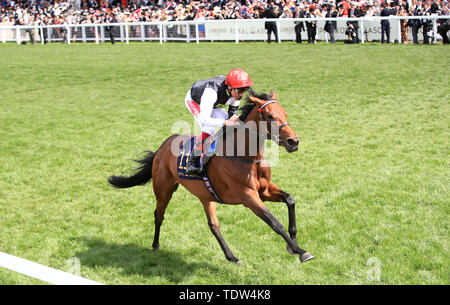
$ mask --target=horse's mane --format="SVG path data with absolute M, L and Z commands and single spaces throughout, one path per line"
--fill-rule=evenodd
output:
M 248 96 L 245 99 L 245 104 L 241 106 L 240 106 L 239 110 L 241 113 L 239 118 L 241 121 L 245 121 L 247 117 L 252 110 L 255 106 L 255 104 L 250 100 L 249 96 L 260 98 L 259 99 L 267 101 L 270 100 L 270 96 L 268 94 L 264 93 L 258 93 L 254 91 L 254 90 L 250 88 Z
M 243 122 L 247 119 L 247 117 L 256 105 L 249 97 L 250 96 L 259 98 L 259 99 L 267 101 L 271 99 L 269 95 L 265 93 L 258 93 L 254 91 L 254 90 L 250 88 L 248 92 L 248 94 L 245 99 L 245 103 L 239 107 L 239 112 L 241 113 L 239 117 L 239 120 Z M 221 130 L 216 135 L 220 132 L 224 138 L 226 135 L 227 126 L 223 126 Z

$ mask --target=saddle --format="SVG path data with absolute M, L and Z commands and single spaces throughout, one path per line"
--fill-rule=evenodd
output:
M 211 157 L 215 154 L 216 146 L 217 141 L 214 138 L 206 144 L 203 152 L 201 156 L 200 161 L 204 170 L 198 174 L 186 174 L 186 168 L 188 160 L 191 156 L 193 149 L 195 141 L 195 136 L 192 136 L 181 145 L 180 149 L 180 153 L 177 158 L 177 167 L 178 177 L 183 179 L 198 180 L 203 181 L 208 190 L 216 200 L 219 203 L 223 203 L 223 202 L 214 190 L 211 184 L 206 171 L 206 167 Z

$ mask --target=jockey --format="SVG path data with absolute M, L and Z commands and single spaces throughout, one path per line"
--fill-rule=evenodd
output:
M 202 170 L 200 162 L 200 158 L 203 148 L 206 139 L 212 135 L 217 127 L 238 125 L 239 121 L 237 113 L 241 99 L 246 91 L 253 85 L 247 72 L 240 69 L 233 69 L 226 76 L 218 76 L 205 80 L 201 80 L 193 84 L 187 94 L 185 100 L 185 105 L 194 117 L 202 132 L 201 136 L 197 136 L 194 145 L 194 149 L 187 165 L 186 174 L 193 174 L 200 173 Z M 224 108 L 228 105 L 228 113 Z

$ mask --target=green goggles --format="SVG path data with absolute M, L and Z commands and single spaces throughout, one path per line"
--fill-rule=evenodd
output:
M 235 92 L 239 94 L 242 94 L 249 90 L 250 87 L 244 87 L 242 88 L 234 88 Z

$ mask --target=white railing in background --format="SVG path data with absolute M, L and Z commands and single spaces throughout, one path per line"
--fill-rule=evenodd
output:
M 345 33 L 347 21 L 357 21 L 359 25 L 358 33 L 361 42 L 381 40 L 381 20 L 389 20 L 391 29 L 391 42 L 394 40 L 401 41 L 400 20 L 411 19 L 430 19 L 433 23 L 431 36 L 436 44 L 437 40 L 437 19 L 450 19 L 450 16 L 414 16 L 402 17 L 398 16 L 382 17 L 342 18 L 329 18 L 249 19 L 223 20 L 207 20 L 159 22 L 124 23 L 102 24 L 84 24 L 37 26 L 16 26 L 0 24 L 0 41 L 4 43 L 10 41 L 14 41 L 18 44 L 29 40 L 32 34 L 36 40 L 44 44 L 44 36 L 48 42 L 62 42 L 65 35 L 67 44 L 75 42 L 94 42 L 98 44 L 102 42 L 110 42 L 108 27 L 114 28 L 116 40 L 127 43 L 131 41 L 157 41 L 161 44 L 168 41 L 198 42 L 203 41 L 234 41 L 238 43 L 242 41 L 266 41 L 267 35 L 264 26 L 265 22 L 272 21 L 277 22 L 278 42 L 295 40 L 294 22 L 303 21 L 318 21 L 316 39 L 328 42 L 330 35 L 323 30 L 325 21 L 337 21 L 336 41 L 348 39 Z M 408 27 L 408 39 L 412 40 L 411 31 Z M 306 32 L 302 32 L 302 39 L 306 40 Z M 422 27 L 418 38 L 423 39 Z

